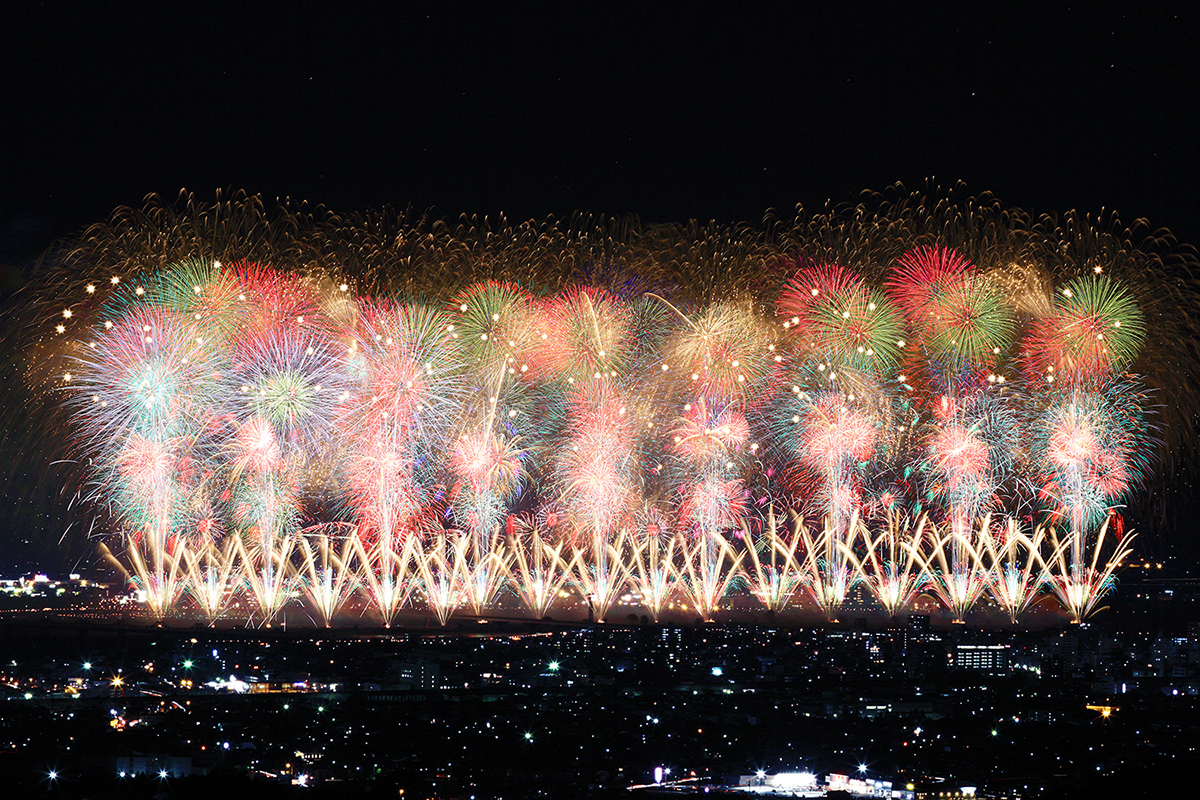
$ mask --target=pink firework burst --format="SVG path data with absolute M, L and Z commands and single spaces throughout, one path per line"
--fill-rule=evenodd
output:
M 972 431 L 962 425 L 952 424 L 936 434 L 930 443 L 930 454 L 933 468 L 943 479 L 947 493 L 954 495 L 975 488 L 987 475 L 990 465 L 989 449 L 986 443 Z
M 357 322 L 350 334 L 346 365 L 354 379 L 351 386 L 341 393 L 338 414 L 343 428 L 350 437 L 373 441 L 383 435 L 394 440 L 408 440 L 422 437 L 436 440 L 441 431 L 451 425 L 457 414 L 461 391 L 460 342 L 451 338 L 451 326 L 444 314 L 417 306 L 397 306 L 387 302 L 364 302 L 360 307 Z
M 418 408 L 424 406 L 427 384 L 422 365 L 400 354 L 396 358 L 378 359 L 372 365 L 367 385 L 363 387 L 364 403 L 370 406 L 370 412 L 363 415 L 367 418 L 361 421 L 369 427 L 391 424 L 404 428 L 410 426 Z
M 1136 421 L 1112 404 L 1111 399 L 1080 393 L 1074 393 L 1047 410 L 1044 420 L 1044 445 L 1040 454 L 1045 472 L 1046 496 L 1063 511 L 1070 511 L 1073 524 L 1082 529 L 1084 525 L 1098 524 L 1109 503 L 1125 495 L 1136 480 Z
M 606 531 L 623 515 L 632 497 L 636 439 L 631 418 L 624 399 L 607 380 L 600 379 L 589 383 L 588 387 L 576 390 L 568 399 L 570 435 L 560 454 L 558 466 L 564 488 L 564 497 L 572 511 L 588 524 Z
M 495 493 L 500 496 L 505 496 L 515 489 L 519 482 L 522 471 L 520 452 L 513 447 L 510 441 L 491 436 L 470 433 L 463 436 L 455 443 L 451 457 L 451 467 L 454 473 L 466 481 L 475 494 Z
M 234 465 L 235 473 L 248 470 L 260 473 L 267 473 L 277 470 L 281 465 L 281 452 L 274 428 L 268 421 L 260 417 L 252 417 L 240 426 L 234 438 L 233 444 L 235 449 Z
M 577 380 L 591 380 L 599 376 L 611 376 L 612 372 L 623 372 L 633 344 L 630 334 L 631 315 L 628 308 L 605 290 L 594 287 L 574 287 L 541 304 L 541 313 L 535 328 L 534 340 L 536 347 L 530 358 L 538 373 L 545 379 L 571 377 Z
M 801 415 L 801 460 L 810 468 L 821 470 L 837 469 L 848 460 L 862 461 L 867 459 L 874 453 L 876 432 L 871 419 L 847 406 L 839 396 L 825 393 L 814 402 L 806 406 Z
M 310 323 L 325 320 L 320 313 L 319 296 L 315 288 L 300 276 L 253 262 L 241 261 L 229 269 L 236 283 L 236 293 L 223 284 L 218 301 L 228 301 L 234 304 L 239 323 L 233 334 L 236 340 L 246 335 L 253 336 L 264 330 L 301 321 Z
M 1125 459 L 1122 453 L 1102 449 L 1089 463 L 1085 471 L 1085 480 L 1100 491 L 1106 498 L 1113 499 L 1121 497 L 1131 488 L 1131 476 Z
M 1047 447 L 1047 456 L 1055 466 L 1064 470 L 1081 470 L 1088 464 L 1097 459 L 1100 453 L 1099 445 L 1094 432 L 1086 421 L 1075 415 L 1067 415 L 1057 429 L 1051 434 Z
M 143 437 L 135 434 L 131 436 L 117 458 L 117 469 L 121 478 L 133 492 L 147 496 L 152 496 L 169 488 L 175 468 L 175 460 L 170 443 Z
M 724 481 L 717 479 L 707 479 L 687 486 L 680 511 L 682 519 L 690 521 L 696 529 L 703 533 L 733 529 L 742 523 L 747 507 L 746 492 L 741 480 Z
M 803 335 L 811 331 L 814 323 L 820 316 L 820 308 L 854 293 L 861 283 L 861 279 L 851 271 L 841 265 L 818 261 L 813 263 L 805 261 L 800 264 L 798 274 L 787 282 L 781 291 L 776 303 L 779 315 L 783 317 L 785 326 Z

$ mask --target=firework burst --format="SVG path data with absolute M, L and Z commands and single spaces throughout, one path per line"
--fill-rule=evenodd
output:
M 742 585 L 778 614 L 803 593 L 834 619 L 854 581 L 862 581 L 889 615 L 909 607 L 920 583 L 961 620 L 987 594 L 1014 621 L 1049 590 L 1076 620 L 1093 612 L 1127 551 L 1119 509 L 1149 472 L 1159 442 L 1146 431 L 1150 392 L 1169 389 L 1164 417 L 1177 422 L 1185 377 L 1200 373 L 1186 358 L 1167 376 L 1163 330 L 1186 342 L 1188 293 L 1171 283 L 1172 306 L 1149 291 L 1144 267 L 1165 266 L 1110 232 L 1054 230 L 974 204 L 930 203 L 915 197 L 882 211 L 807 215 L 765 231 L 613 222 L 521 225 L 475 220 L 440 227 L 389 216 L 321 220 L 297 214 L 272 228 L 254 208 L 126 213 L 68 253 L 79 273 L 50 275 L 35 323 L 42 326 L 27 378 L 38 390 L 12 406 L 28 416 L 49 387 L 65 401 L 45 404 L 43 431 L 69 418 L 75 469 L 82 472 L 155 617 L 189 605 L 211 622 L 245 600 L 265 625 L 300 595 L 315 621 L 328 625 L 356 595 L 387 625 L 408 605 L 425 605 L 443 624 L 461 605 L 486 614 L 507 584 L 536 616 L 589 602 L 600 620 L 627 590 L 657 619 L 676 599 L 710 619 Z M 778 525 L 774 508 L 791 513 L 795 525 Z M 1118 538 L 1117 556 L 1097 555 Z
M 845 268 L 838 265 L 817 263 L 803 270 L 783 287 L 777 302 L 778 312 L 797 349 L 810 361 L 825 363 L 836 372 L 846 372 L 874 374 L 890 370 L 897 362 L 906 335 L 901 318 L 882 291 L 869 286 Z
M 1073 279 L 1057 293 L 1054 309 L 1039 320 L 1032 329 L 1027 347 L 1026 367 L 1033 380 L 1075 383 L 1117 372 L 1129 366 L 1137 356 L 1145 340 L 1145 324 L 1143 315 L 1128 289 L 1105 275 L 1091 275 Z

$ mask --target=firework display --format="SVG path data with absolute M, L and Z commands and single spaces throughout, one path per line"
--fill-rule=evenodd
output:
M 812 246 L 793 259 L 742 243 L 762 259 L 759 273 L 706 290 L 704 253 L 663 251 L 677 261 L 620 267 L 592 259 L 581 266 L 563 245 L 556 283 L 497 279 L 390 287 L 379 273 L 355 278 L 332 259 L 271 263 L 192 258 L 138 265 L 78 284 L 55 326 L 55 403 L 67 410 L 75 454 L 88 464 L 93 498 L 110 513 L 110 542 L 157 619 L 184 612 L 216 620 L 238 605 L 255 625 L 269 622 L 291 603 L 323 625 L 352 612 L 390 625 L 402 609 L 425 610 L 443 624 L 460 608 L 480 616 L 519 605 L 537 619 L 570 605 L 603 620 L 620 598 L 657 619 L 668 611 L 711 620 L 737 597 L 754 598 L 771 614 L 806 605 L 835 620 L 855 585 L 892 616 L 934 597 L 956 621 L 987 607 L 1015 621 L 1039 599 L 1054 597 L 1074 621 L 1093 613 L 1131 549 L 1120 511 L 1149 468 L 1147 381 L 1133 372 L 1148 324 L 1132 289 L 1098 269 L 1059 282 L 1027 276 L 1032 267 L 977 268 L 963 252 L 942 243 L 915 244 L 884 259 Z M 436 252 L 444 271 L 482 255 L 446 247 Z M 357 244 L 339 227 L 342 254 Z

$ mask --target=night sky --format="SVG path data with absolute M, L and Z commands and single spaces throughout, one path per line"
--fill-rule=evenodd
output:
M 387 205 L 449 216 L 505 212 L 511 221 L 586 211 L 668 222 L 690 219 L 755 222 L 766 210 L 854 201 L 861 190 L 963 181 L 971 192 L 992 191 L 1004 204 L 1038 212 L 1116 210 L 1125 224 L 1141 216 L 1190 243 L 1200 243 L 1200 162 L 1195 141 L 1200 125 L 1199 4 L 1149 4 L 1107 14 L 1108 4 L 957 4 L 915 10 L 910 4 L 850 4 L 747 11 L 738 4 L 519 5 L 438 3 L 345 4 L 99 4 L 82 11 L 73 4 L 4 2 L 0 9 L 0 289 L 19 288 L 22 268 L 49 244 L 155 192 L 170 200 L 184 187 L 210 200 L 218 188 L 311 202 L 342 212 Z
M 205 198 L 220 188 L 312 201 L 343 212 L 387 204 L 449 215 L 505 211 L 511 220 L 582 211 L 638 215 L 648 221 L 758 221 L 765 210 L 853 200 L 861 189 L 881 190 L 898 180 L 915 189 L 927 178 L 996 194 L 1005 204 L 1035 211 L 1116 209 L 1126 223 L 1140 216 L 1198 242 L 1200 91 L 1196 4 L 1149 5 L 1114 15 L 1088 3 L 1067 6 L 971 4 L 914 10 L 910 4 L 842 4 L 780 12 L 728 6 L 653 4 L 509 7 L 498 4 L 393 3 L 384 11 L 347 11 L 344 4 L 148 4 L 80 11 L 75 5 L 6 3 L 0 12 L 0 138 L 0 248 L 8 264 L 124 205 L 138 205 L 150 191 L 171 199 L 184 187 Z

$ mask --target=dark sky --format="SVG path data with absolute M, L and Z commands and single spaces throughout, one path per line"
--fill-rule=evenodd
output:
M 210 199 L 218 188 L 307 200 L 342 212 L 387 204 L 445 214 L 506 212 L 511 220 L 582 211 L 638 215 L 649 221 L 757 221 L 765 210 L 848 200 L 900 181 L 914 189 L 928 178 L 995 194 L 1006 204 L 1036 211 L 1116 209 L 1127 224 L 1142 216 L 1199 245 L 1200 3 L 1144 4 L 1113 14 L 1108 4 L 959 3 L 913 9 L 912 4 L 843 3 L 746 12 L 742 4 L 580 4 L 270 3 L 36 4 L 0 1 L 0 291 L 18 287 L 21 267 L 54 241 L 156 191 L 170 200 L 184 187 Z
M 638 214 L 648 220 L 757 220 L 768 206 L 785 211 L 903 182 L 914 188 L 928 177 L 995 193 L 1007 204 L 1037 211 L 1115 208 L 1126 222 L 1143 216 L 1192 242 L 1200 240 L 1196 132 L 1200 126 L 1196 4 L 1146 5 L 1119 15 L 1090 4 L 956 4 L 918 10 L 907 4 L 796 4 L 790 12 L 746 11 L 738 4 L 523 5 L 519 4 L 396 3 L 355 5 L 164 3 L 110 7 L 5 2 L 0 10 L 0 144 L 0 257 L 10 264 L 122 204 L 138 205 L 149 191 L 173 197 L 183 186 L 209 198 L 220 187 L 306 200 L 344 211 L 385 204 L 446 214 L 507 212 L 511 219 L 584 211 Z

